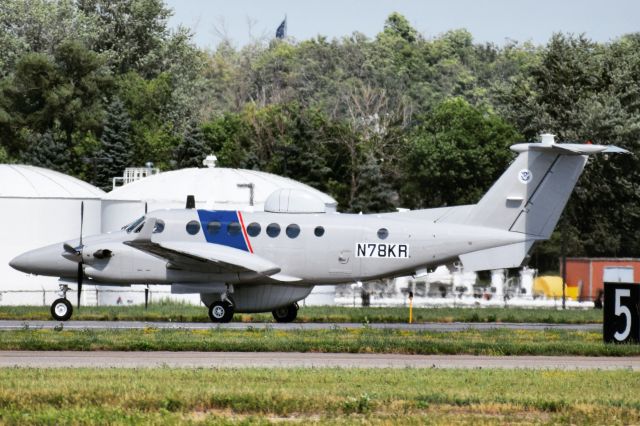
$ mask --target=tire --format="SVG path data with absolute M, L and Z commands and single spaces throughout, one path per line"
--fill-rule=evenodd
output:
M 50 311 L 53 318 L 58 321 L 66 321 L 70 319 L 72 315 L 73 311 L 72 305 L 67 299 L 63 298 L 59 298 L 52 303 Z
M 216 301 L 209 306 L 209 316 L 212 322 L 219 323 L 227 323 L 231 321 L 233 317 L 234 313 L 234 307 L 229 302 L 225 301 Z
M 297 304 L 292 304 L 272 311 L 272 314 L 276 322 L 283 323 L 293 322 L 296 319 L 298 310 Z

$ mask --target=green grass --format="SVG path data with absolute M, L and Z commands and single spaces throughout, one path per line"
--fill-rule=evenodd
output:
M 526 322 L 549 323 L 602 323 L 602 311 L 593 309 L 585 310 L 568 310 L 509 308 L 418 308 L 413 311 L 414 322 Z M 151 304 L 148 310 L 141 306 L 82 307 L 80 310 L 74 309 L 73 320 L 148 321 L 209 322 L 205 306 L 170 303 Z M 298 322 L 329 322 L 333 323 L 350 322 L 360 323 L 367 322 L 408 322 L 408 308 L 362 308 L 340 307 L 302 307 L 298 315 Z M 0 306 L 0 319 L 23 320 L 51 320 L 49 307 L 19 306 Z M 245 322 L 258 322 L 273 321 L 271 313 L 264 314 L 236 314 L 233 320 Z
M 0 423 L 7 424 L 233 424 L 262 424 L 290 421 L 302 424 L 314 423 L 333 424 L 473 424 L 502 423 L 640 424 L 640 373 L 627 371 L 582 371 L 391 369 L 127 369 L 36 369 L 10 368 L 0 370 Z
M 349 353 L 448 354 L 519 355 L 560 355 L 619 356 L 640 355 L 640 345 L 625 345 L 603 344 L 601 333 L 563 330 L 471 330 L 452 332 L 434 332 L 370 329 L 288 330 L 263 329 L 233 330 L 215 328 L 198 330 L 148 328 L 143 330 L 77 330 L 29 329 L 0 332 L 0 350 L 79 350 L 83 351 L 102 350 L 131 351 L 271 351 Z

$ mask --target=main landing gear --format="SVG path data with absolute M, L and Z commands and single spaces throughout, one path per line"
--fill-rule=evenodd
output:
M 295 303 L 272 311 L 272 314 L 276 322 L 283 323 L 292 322 L 296 319 L 299 307 L 297 303 Z
M 230 302 L 226 300 L 221 301 L 216 301 L 212 303 L 209 307 L 209 316 L 212 321 L 218 323 L 226 323 L 230 322 L 234 314 L 234 305 Z
M 66 321 L 70 319 L 72 315 L 73 311 L 72 305 L 66 298 L 66 293 L 69 288 L 65 285 L 61 285 L 60 289 L 62 296 L 54 301 L 51 306 L 50 311 L 53 318 L 58 321 Z

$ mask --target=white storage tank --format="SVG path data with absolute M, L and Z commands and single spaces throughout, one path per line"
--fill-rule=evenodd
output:
M 76 178 L 54 171 L 33 166 L 0 164 L 0 277 L 0 304 L 6 305 L 27 304 L 49 304 L 55 299 L 58 288 L 57 278 L 28 275 L 15 270 L 8 265 L 9 261 L 23 252 L 61 241 L 78 238 L 80 230 L 80 206 L 84 201 L 84 235 L 98 234 L 101 230 L 101 199 L 105 192 Z

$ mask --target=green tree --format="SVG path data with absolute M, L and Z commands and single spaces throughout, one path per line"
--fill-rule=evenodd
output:
M 498 116 L 487 110 L 473 106 L 461 98 L 454 98 L 440 103 L 409 136 L 408 149 L 403 168 L 406 172 L 402 196 L 403 205 L 413 207 L 436 207 L 461 204 L 475 203 L 505 169 L 512 156 L 508 148 L 512 144 L 519 141 L 521 137 L 515 129 Z
M 106 117 L 100 141 L 99 147 L 94 156 L 95 172 L 95 184 L 107 192 L 112 189 L 112 177 L 121 176 L 125 168 L 135 166 L 133 163 L 133 145 L 131 137 L 131 121 L 122 101 L 115 97 L 108 106 L 106 112 Z
M 60 132 L 55 130 L 47 130 L 44 134 L 33 134 L 28 137 L 32 140 L 27 151 L 22 154 L 22 162 L 33 165 L 66 173 L 70 169 L 73 158 Z
M 188 127 L 181 142 L 176 149 L 175 157 L 178 168 L 202 167 L 203 163 L 202 162 L 209 153 L 209 149 L 203 135 L 202 131 L 197 123 L 191 123 Z

